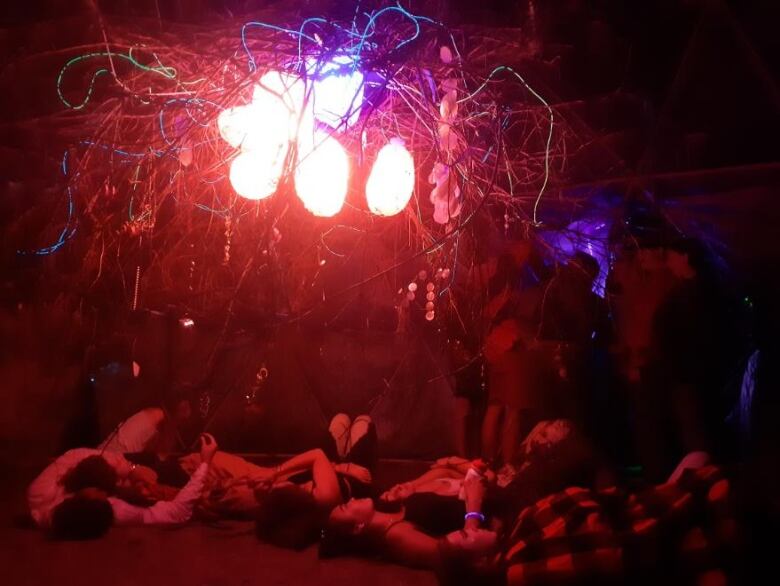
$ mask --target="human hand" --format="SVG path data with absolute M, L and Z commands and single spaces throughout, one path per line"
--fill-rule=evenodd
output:
M 208 465 L 210 465 L 218 448 L 218 445 L 214 437 L 208 433 L 204 433 L 200 435 L 200 452 L 201 460 Z
M 521 331 L 516 321 L 512 319 L 508 319 L 503 321 L 493 328 L 486 338 L 484 353 L 488 362 L 495 363 L 505 352 L 509 351 L 512 347 L 520 338 Z
M 253 488 L 260 487 L 269 487 L 277 480 L 279 475 L 276 469 L 263 468 L 265 469 L 254 470 L 249 476 L 245 477 L 244 482 L 249 486 Z
M 406 482 L 394 486 L 380 496 L 380 499 L 386 502 L 391 502 L 402 501 L 406 499 L 410 496 L 415 493 L 415 486 L 410 482 Z
M 467 474 L 463 481 L 463 489 L 467 511 L 480 511 L 482 506 L 487 486 L 487 482 L 484 476 L 478 472 L 475 468 L 471 468 Z
M 370 484 L 372 480 L 371 472 L 365 467 L 351 463 L 345 463 L 340 466 L 341 472 L 365 484 Z
M 437 459 L 431 467 L 434 468 L 445 468 L 456 467 L 469 462 L 467 459 L 457 456 L 453 456 L 449 457 L 445 457 Z

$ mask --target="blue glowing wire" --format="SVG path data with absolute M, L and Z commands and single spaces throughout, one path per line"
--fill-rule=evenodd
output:
M 51 254 L 58 250 L 71 238 L 75 235 L 76 230 L 76 226 L 71 227 L 71 223 L 74 213 L 74 205 L 72 188 L 69 183 L 66 189 L 68 200 L 68 215 L 64 226 L 58 238 L 55 243 L 49 246 L 30 251 L 17 250 L 17 254 L 23 255 L 30 254 L 34 254 L 40 256 Z M 67 178 L 68 170 L 68 151 L 66 150 L 63 155 L 61 167 L 63 173 Z
M 255 21 L 246 22 L 242 27 L 241 32 L 242 45 L 246 54 L 248 59 L 249 71 L 253 73 L 257 69 L 255 60 L 251 52 L 246 43 L 246 29 L 251 26 L 255 26 L 269 29 L 294 35 L 300 35 L 312 42 L 316 43 L 316 39 L 300 32 L 271 24 Z
M 209 126 L 209 123 L 202 123 L 195 119 L 189 109 L 189 104 L 194 103 L 200 106 L 205 104 L 219 109 L 222 107 L 215 102 L 201 98 L 173 98 L 165 102 L 158 115 L 158 119 L 161 136 L 166 143 L 170 146 L 175 146 L 175 142 L 169 139 L 165 131 L 165 124 L 164 120 L 165 114 L 165 109 L 172 104 L 185 102 L 185 111 L 190 119 L 195 123 L 203 127 Z M 174 147 L 177 151 L 186 148 L 190 149 L 210 141 L 207 140 L 190 147 Z

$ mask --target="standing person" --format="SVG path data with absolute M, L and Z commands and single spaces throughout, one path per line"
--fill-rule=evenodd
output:
M 473 442 L 471 442 L 472 418 L 479 410 L 478 406 L 483 398 L 485 387 L 485 367 L 483 358 L 480 352 L 478 338 L 475 331 L 467 331 L 459 325 L 450 327 L 447 343 L 453 379 L 453 392 L 455 399 L 454 419 L 453 426 L 454 434 L 455 454 L 465 458 L 471 454 Z
M 646 430 L 655 442 L 646 448 L 645 456 L 651 456 L 646 463 L 650 477 L 658 477 L 671 461 L 683 454 L 700 451 L 721 455 L 723 446 L 718 445 L 725 435 L 723 425 L 727 411 L 726 384 L 736 357 L 733 351 L 738 340 L 734 325 L 734 313 L 715 276 L 701 244 L 690 240 L 681 240 L 672 244 L 666 251 L 667 264 L 677 282 L 657 309 L 653 317 L 650 360 L 643 374 L 645 381 L 643 408 L 655 417 L 651 424 L 654 431 Z
M 543 365 L 544 379 L 548 387 L 547 402 L 548 416 L 568 418 L 581 427 L 591 420 L 589 414 L 592 401 L 597 347 L 605 347 L 610 328 L 606 302 L 592 290 L 600 271 L 600 266 L 594 257 L 580 251 L 564 264 L 546 286 L 542 300 L 539 330 L 534 348 L 538 354 L 537 364 Z
M 531 255 L 531 246 L 527 241 L 517 244 L 499 257 L 496 272 L 488 285 L 490 300 L 485 309 L 485 317 L 490 326 L 485 342 L 484 353 L 488 377 L 488 404 L 482 426 L 482 458 L 494 463 L 499 458 L 509 469 L 514 462 L 521 433 L 530 429 L 535 422 L 537 411 L 540 405 L 539 387 L 533 380 L 534 366 L 529 358 L 528 349 L 537 329 L 540 292 L 539 286 L 522 287 L 522 270 Z

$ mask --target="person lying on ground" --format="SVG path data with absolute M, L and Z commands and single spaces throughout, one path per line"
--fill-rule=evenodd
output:
M 149 507 L 135 506 L 115 496 L 116 474 L 111 483 L 111 473 L 115 471 L 105 459 L 85 459 L 64 476 L 62 488 L 65 498 L 55 506 L 47 517 L 47 527 L 53 539 L 72 540 L 94 539 L 104 535 L 112 525 L 172 525 L 185 523 L 191 518 L 194 504 L 200 496 L 209 466 L 218 448 L 216 440 L 209 434 L 202 434 L 200 452 L 202 462 L 187 484 L 170 501 L 160 501 Z M 103 466 L 104 482 L 99 486 L 84 486 L 80 478 L 85 461 L 90 467 Z M 38 478 L 31 488 L 31 493 L 35 494 Z
M 486 502 L 486 512 L 492 521 L 505 522 L 514 518 L 520 510 L 543 496 L 572 484 L 605 482 L 598 477 L 612 475 L 602 471 L 608 468 L 604 461 L 596 457 L 596 453 L 584 440 L 569 421 L 561 419 L 540 422 L 525 439 L 518 450 L 521 456 L 514 468 L 514 474 L 510 477 L 495 474 L 480 463 L 476 466 L 485 474 L 489 487 Z M 456 456 L 437 460 L 421 477 L 394 486 L 380 496 L 380 507 L 386 510 L 393 504 L 398 511 L 402 505 L 407 518 L 423 530 L 433 535 L 443 535 L 457 528 L 466 512 L 463 491 L 463 480 L 474 462 Z
M 260 511 L 264 499 L 276 488 L 294 485 L 311 494 L 316 481 L 314 477 L 315 461 L 319 462 L 320 458 L 313 458 L 314 451 L 309 451 L 275 467 L 258 466 L 238 456 L 223 452 L 217 454 L 207 480 L 207 486 L 198 510 L 205 518 L 226 517 L 255 519 Z M 353 496 L 364 496 L 372 493 L 372 473 L 376 460 L 376 430 L 368 415 L 358 416 L 353 422 L 346 414 L 338 414 L 331 421 L 327 433 L 319 443 L 318 448 L 336 475 L 338 490 L 342 499 L 347 500 Z M 179 459 L 180 467 L 189 474 L 199 465 L 197 453 Z
M 438 539 L 421 531 L 398 514 L 390 515 L 375 510 L 370 502 L 352 501 L 333 510 L 323 535 L 320 552 L 324 556 L 346 553 L 381 555 L 397 563 L 436 570 L 442 585 L 464 584 L 505 585 L 619 583 L 659 583 L 670 579 L 678 583 L 692 583 L 704 577 L 724 584 L 739 557 L 739 531 L 733 512 L 729 483 L 719 468 L 708 464 L 706 454 L 690 454 L 680 464 L 667 482 L 634 492 L 614 488 L 600 490 L 572 487 L 549 495 L 526 507 L 502 534 L 483 527 L 482 507 L 488 487 L 485 479 L 473 474 L 464 481 L 468 514 L 463 529 Z

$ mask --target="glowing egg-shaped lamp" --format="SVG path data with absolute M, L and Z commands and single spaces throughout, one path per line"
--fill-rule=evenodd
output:
M 306 209 L 315 215 L 323 217 L 335 216 L 341 209 L 345 200 L 349 177 L 349 162 L 347 154 L 338 140 L 323 132 L 316 132 L 312 141 L 299 141 L 298 165 L 295 174 L 295 191 Z
M 337 129 L 353 126 L 358 120 L 363 100 L 363 75 L 354 65 L 354 57 L 341 55 L 335 57 L 330 61 L 324 64 L 310 61 L 307 66 L 307 70 L 313 81 L 312 104 L 315 118 Z
M 232 186 L 238 195 L 251 200 L 259 200 L 270 196 L 276 191 L 283 169 L 284 157 L 262 150 L 243 151 L 231 161 L 229 178 Z
M 304 108 L 305 86 L 302 78 L 275 71 L 268 71 L 254 87 L 252 105 L 263 112 L 263 128 L 268 132 L 277 135 L 285 134 L 289 140 L 295 140 L 300 117 Z M 309 105 L 306 114 L 310 117 L 311 106 Z
M 373 166 L 366 187 L 366 196 L 369 209 L 374 214 L 385 216 L 392 216 L 397 214 L 405 208 L 411 197 L 415 182 L 414 162 L 411 155 L 399 139 L 393 139 L 381 149 Z
M 218 116 L 217 121 L 219 132 L 221 137 L 234 148 L 239 148 L 244 141 L 248 133 L 251 132 L 253 126 L 252 113 L 250 109 L 246 106 L 239 106 L 223 110 Z

